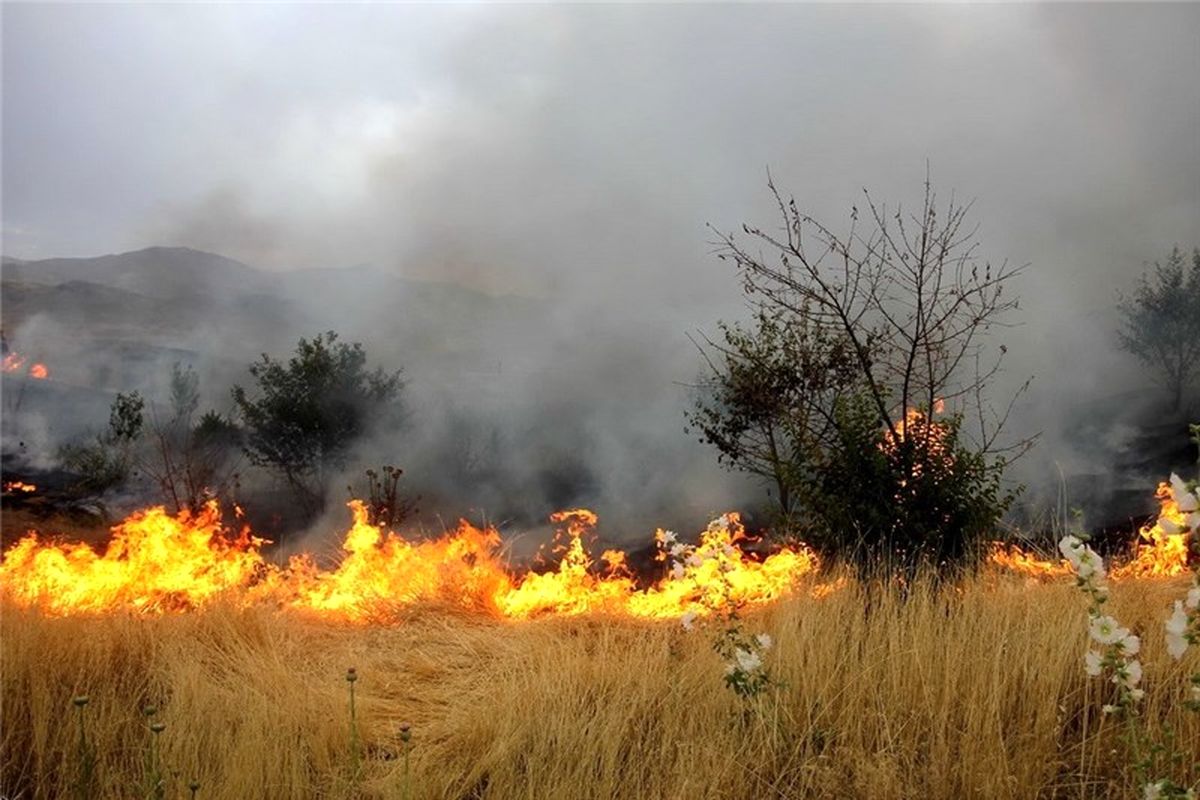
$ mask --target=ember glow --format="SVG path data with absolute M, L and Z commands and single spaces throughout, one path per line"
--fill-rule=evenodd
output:
M 25 366 L 27 359 L 15 351 L 10 351 L 3 356 L 2 365 L 0 365 L 0 370 L 6 373 L 19 373 Z M 49 371 L 47 365 L 39 362 L 30 365 L 26 374 L 30 377 L 36 379 L 45 379 L 49 377 Z
M 3 491 L 7 493 L 32 493 L 37 491 L 37 485 L 31 484 L 20 481 L 10 481 L 3 484 Z

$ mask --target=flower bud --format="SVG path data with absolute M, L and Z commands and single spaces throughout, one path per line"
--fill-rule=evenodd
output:
M 355 682 L 358 678 L 356 670 L 354 667 L 349 667 L 346 673 L 346 681 L 351 683 Z
M 81 708 L 85 706 L 89 703 L 89 697 L 85 695 L 76 696 L 73 700 L 74 706 Z
M 150 730 L 156 734 L 161 733 L 166 727 L 164 723 L 160 722 L 155 722 L 150 725 Z

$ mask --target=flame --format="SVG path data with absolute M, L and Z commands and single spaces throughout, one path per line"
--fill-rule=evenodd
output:
M 397 610 L 420 603 L 435 603 L 505 619 L 602 613 L 647 619 L 664 619 L 769 603 L 796 590 L 801 577 L 820 572 L 816 554 L 805 546 L 788 547 L 761 558 L 746 552 L 750 540 L 736 512 L 713 520 L 665 576 L 645 587 L 638 586 L 621 551 L 609 550 L 594 561 L 585 542 L 598 520 L 589 509 L 562 510 L 550 518 L 559 528 L 559 563 L 542 571 L 513 571 L 503 558 L 499 531 L 462 522 L 437 538 L 414 541 L 370 523 L 367 507 L 356 499 L 348 504 L 353 519 L 336 566 L 323 569 L 311 554 L 297 555 L 282 566 L 268 561 L 261 550 L 268 541 L 253 535 L 247 525 L 235 533 L 226 528 L 215 500 L 196 513 L 167 514 L 161 507 L 137 512 L 115 527 L 103 553 L 85 544 L 55 544 L 30 532 L 5 553 L 0 563 L 0 593 L 13 602 L 54 615 L 124 611 L 151 613 L 194 609 L 221 599 L 240 605 L 265 604 L 337 620 L 361 622 L 387 618 Z M 1186 520 L 1168 483 L 1156 490 L 1162 507 L 1156 522 L 1143 528 L 1132 558 L 1110 570 L 1115 579 L 1179 575 L 1188 568 Z M 1004 572 L 1039 579 L 1057 579 L 1072 573 L 1067 562 L 1041 559 L 1015 545 L 993 544 L 986 561 Z M 811 597 L 823 598 L 847 585 L 845 576 L 809 586 Z M 656 533 L 660 561 L 668 561 L 668 544 L 674 537 L 661 530 Z M 15 481 L 4 484 L 4 491 L 35 491 L 34 485 Z
M 40 543 L 36 534 L 29 533 L 4 555 L 0 568 L 4 592 L 20 605 L 39 605 L 51 614 L 125 609 L 141 611 L 158 611 L 195 607 L 223 593 L 249 584 L 265 566 L 259 551 L 264 540 L 250 536 L 246 528 L 237 537 L 229 537 L 222 528 L 220 513 L 214 502 L 194 515 L 186 511 L 173 518 L 160 507 L 135 513 L 113 529 L 113 537 L 103 555 L 85 544 L 52 545 Z
M 160 507 L 136 513 L 114 529 L 110 544 L 102 554 L 86 545 L 45 543 L 31 532 L 4 555 L 0 568 L 4 593 L 15 602 L 57 615 L 116 611 L 159 612 L 196 608 L 221 598 L 240 604 L 264 603 L 341 620 L 366 621 L 419 602 L 438 602 L 507 619 L 602 612 L 642 618 L 663 618 L 710 613 L 722 602 L 758 606 L 790 593 L 799 577 L 817 570 L 817 557 L 806 547 L 786 548 L 759 561 L 736 545 L 747 538 L 737 514 L 726 514 L 709 525 L 682 575 L 670 575 L 640 590 L 626 567 L 624 553 L 609 550 L 601 557 L 606 566 L 598 570 L 583 541 L 596 524 L 596 515 L 584 508 L 556 513 L 551 520 L 565 527 L 563 555 L 554 570 L 516 573 L 501 560 L 499 532 L 461 521 L 454 530 L 427 541 L 411 541 L 370 523 L 366 506 L 356 499 L 349 504 L 354 522 L 343 540 L 341 561 L 331 569 L 322 569 L 311 555 L 295 556 L 283 567 L 268 563 L 262 552 L 263 539 L 251 535 L 248 528 L 233 536 L 222 527 L 220 511 L 214 501 L 197 514 L 170 516 Z
M 22 369 L 26 362 L 26 358 L 15 351 L 10 351 L 3 356 L 2 364 L 0 364 L 0 370 L 9 373 L 17 372 Z M 31 365 L 28 370 L 28 376 L 37 379 L 45 379 L 49 377 L 49 371 L 47 366 L 43 363 L 38 362 Z
M 32 493 L 36 491 L 38 486 L 20 481 L 10 481 L 3 484 L 3 491 L 10 493 Z
M 1052 561 L 1039 558 L 1035 555 L 1027 552 L 1018 545 L 992 541 L 986 560 L 988 564 L 1016 574 L 1038 579 L 1059 578 L 1073 573 L 1070 563 L 1064 560 Z
M 1187 524 L 1187 515 L 1180 510 L 1171 485 L 1162 481 L 1155 492 L 1160 504 L 1159 514 L 1152 525 L 1143 526 L 1138 533 L 1140 541 L 1136 544 L 1134 557 L 1131 561 L 1113 570 L 1114 577 L 1151 577 L 1180 575 L 1188 569 L 1188 534 L 1184 532 Z

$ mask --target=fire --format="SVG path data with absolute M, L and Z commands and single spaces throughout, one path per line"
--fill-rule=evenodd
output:
M 4 372 L 14 372 L 18 370 L 23 366 L 25 359 L 16 352 L 11 352 L 4 354 L 1 367 Z
M 3 491 L 9 493 L 32 493 L 37 491 L 37 485 L 31 484 L 20 481 L 10 481 L 3 484 Z
M 602 569 L 591 559 L 584 541 L 596 524 L 596 515 L 582 508 L 553 514 L 566 542 L 558 565 L 549 571 L 517 573 L 501 559 L 499 532 L 492 528 L 477 528 L 465 521 L 439 538 L 415 542 L 371 524 L 361 501 L 350 502 L 353 522 L 342 543 L 342 560 L 332 569 L 322 569 L 311 555 L 295 556 L 283 567 L 268 562 L 261 551 L 265 541 L 244 529 L 234 536 L 224 529 L 215 502 L 194 515 L 169 516 L 161 507 L 139 512 L 114 529 L 111 542 L 102 554 L 84 544 L 45 544 L 32 532 L 5 554 L 0 568 L 5 594 L 16 603 L 57 615 L 117 611 L 158 612 L 196 608 L 222 598 L 241 605 L 264 603 L 335 619 L 364 622 L 417 603 L 434 602 L 508 619 L 601 612 L 643 618 L 671 618 L 691 611 L 703 615 L 725 600 L 747 606 L 770 602 L 790 592 L 800 577 L 817 570 L 816 556 L 805 547 L 783 549 L 759 561 L 736 545 L 747 538 L 737 514 L 727 514 L 710 524 L 682 575 L 669 575 L 643 589 L 636 585 L 619 550 L 604 553 Z
M 1197 534 L 1188 532 L 1189 514 L 1180 509 L 1175 489 L 1167 481 L 1159 484 L 1155 494 L 1161 506 L 1154 523 L 1141 528 L 1130 558 L 1113 566 L 1110 573 L 1114 579 L 1131 578 L 1169 577 L 1180 575 L 1188 571 L 1189 537 Z M 1011 545 L 995 542 L 992 546 L 987 558 L 988 563 L 1001 569 L 1035 578 L 1051 578 L 1073 574 L 1073 570 L 1066 560 L 1048 561 L 1028 553 L 1015 544 Z
M 1064 560 L 1053 561 L 1042 559 L 1024 550 L 1016 544 L 1005 544 L 1001 542 L 993 542 L 987 556 L 987 563 L 1003 570 L 1028 577 L 1042 579 L 1062 577 L 1073 573 L 1070 564 Z
M 894 454 L 903 442 L 912 439 L 922 447 L 928 450 L 929 463 L 951 464 L 952 457 L 947 441 L 949 433 L 946 423 L 934 420 L 930 414 L 920 408 L 910 407 L 905 410 L 904 416 L 896 422 L 895 429 L 884 430 L 884 439 L 879 445 L 885 453 Z M 934 403 L 934 413 L 943 413 L 945 406 L 944 400 L 938 398 Z M 923 465 L 919 459 L 911 468 L 913 477 L 919 476 Z
M 393 618 L 396 611 L 425 602 L 510 620 L 598 613 L 645 619 L 668 619 L 767 604 L 797 590 L 800 578 L 820 572 L 816 554 L 804 545 L 784 548 L 762 558 L 751 554 L 743 546 L 750 540 L 736 512 L 712 520 L 694 546 L 676 543 L 674 535 L 660 530 L 656 535 L 660 561 L 671 561 L 671 570 L 650 585 L 640 586 L 628 568 L 624 552 L 610 550 L 593 560 L 586 543 L 598 521 L 588 509 L 563 510 L 550 517 L 559 528 L 559 563 L 541 571 L 512 570 L 504 558 L 500 533 L 492 527 L 478 528 L 465 521 L 435 539 L 412 540 L 372 524 L 363 502 L 350 501 L 352 523 L 341 544 L 341 558 L 334 567 L 324 568 L 309 554 L 294 556 L 284 566 L 269 561 L 262 551 L 267 540 L 254 536 L 246 525 L 236 533 L 227 528 L 215 500 L 198 512 L 170 516 L 160 507 L 137 512 L 115 527 L 103 553 L 85 544 L 56 544 L 30 532 L 5 553 L 0 564 L 0 591 L 7 600 L 54 615 L 123 611 L 154 613 L 194 609 L 219 600 L 239 605 L 263 604 L 331 619 L 356 622 Z M 1111 569 L 1116 579 L 1177 575 L 1187 570 L 1189 514 L 1180 510 L 1175 490 L 1165 482 L 1156 491 L 1162 507 L 1155 523 L 1143 529 L 1132 559 Z M 1039 558 L 1014 545 L 994 543 L 986 561 L 1005 572 L 1040 579 L 1059 579 L 1072 573 L 1067 562 Z M 807 588 L 810 597 L 822 598 L 847 586 L 847 578 L 836 576 Z M 16 481 L 4 484 L 5 492 L 34 492 L 34 485 Z
M 1160 503 L 1159 513 L 1153 524 L 1142 527 L 1133 560 L 1114 569 L 1114 577 L 1147 577 L 1180 575 L 1187 570 L 1188 554 L 1187 514 L 1180 510 L 1174 489 L 1169 483 L 1163 482 L 1157 487 L 1156 496 Z
M 195 607 L 222 594 L 250 584 L 265 567 L 260 551 L 263 540 L 250 536 L 247 530 L 232 538 L 222 528 L 219 510 L 214 502 L 194 516 L 186 511 L 174 518 L 159 507 L 135 513 L 113 529 L 113 537 L 103 555 L 85 544 L 43 545 L 33 533 L 26 535 L 4 555 L 0 569 L 6 594 L 21 605 L 38 605 L 51 614 L 112 610 L 159 611 Z
M 10 351 L 4 354 L 0 370 L 7 373 L 14 373 L 20 371 L 24 366 L 27 359 L 15 351 Z M 43 363 L 38 362 L 31 365 L 28 370 L 28 376 L 37 379 L 45 379 L 49 377 L 49 371 L 47 366 Z

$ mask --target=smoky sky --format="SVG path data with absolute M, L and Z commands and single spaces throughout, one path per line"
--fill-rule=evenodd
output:
M 548 340 L 571 341 L 576 329 L 620 331 L 618 353 L 636 353 L 639 335 L 653 338 L 659 359 L 636 370 L 639 378 L 660 372 L 665 386 L 694 375 L 697 365 L 685 335 L 742 310 L 736 279 L 713 255 L 713 231 L 775 221 L 766 172 L 810 214 L 838 226 L 865 187 L 888 204 L 917 202 L 927 171 L 943 196 L 973 201 L 983 258 L 1030 265 L 1016 287 L 1022 297 L 1021 326 L 1004 332 L 1011 357 L 1003 381 L 1037 380 L 1022 409 L 1025 430 L 1052 428 L 1062 400 L 1116 392 L 1113 374 L 1136 375 L 1113 345 L 1113 301 L 1149 262 L 1200 238 L 1200 5 L 587 5 L 5 5 L 3 9 L 3 251 L 22 258 L 95 255 L 163 244 L 208 250 L 272 270 L 369 264 L 403 275 L 540 299 L 558 308 Z M 630 402 L 675 406 L 669 401 L 623 389 Z M 600 366 L 593 371 L 618 386 L 623 378 Z

